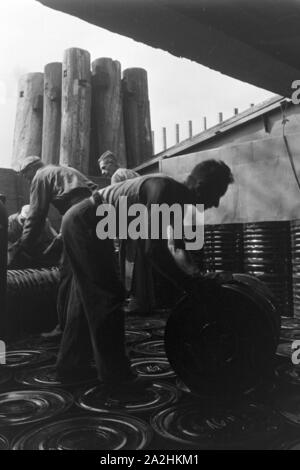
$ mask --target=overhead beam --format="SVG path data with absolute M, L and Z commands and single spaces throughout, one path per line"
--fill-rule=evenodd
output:
M 163 49 L 178 57 L 185 57 L 232 77 L 290 98 L 292 92 L 291 87 L 292 82 L 300 77 L 300 68 L 295 68 L 223 32 L 184 15 L 172 7 L 172 2 L 164 0 L 144 0 L 139 2 L 131 0 L 37 0 L 44 5 L 80 18 L 108 30 L 128 37 L 156 48 Z M 225 13 L 226 8 L 225 4 L 221 6 Z

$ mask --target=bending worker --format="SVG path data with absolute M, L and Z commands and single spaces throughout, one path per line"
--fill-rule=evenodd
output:
M 40 158 L 36 156 L 32 156 L 25 158 L 21 165 L 20 172 L 31 184 L 30 189 L 30 211 L 26 220 L 21 238 L 19 244 L 19 250 L 31 255 L 34 251 L 35 244 L 43 229 L 48 214 L 50 203 L 63 215 L 75 204 L 87 198 L 97 189 L 97 185 L 90 181 L 85 176 L 75 169 L 68 167 L 49 165 L 44 165 Z M 61 269 L 61 278 L 58 296 L 58 313 L 61 326 L 64 324 L 64 314 L 68 298 L 72 273 L 63 249 Z
M 35 244 L 34 256 L 24 259 L 25 260 L 19 259 L 20 263 L 13 268 L 18 269 L 26 267 L 36 267 L 55 266 L 59 261 L 61 252 L 60 248 L 51 252 L 49 256 L 43 253 L 49 248 L 56 238 L 58 234 L 47 218 L 44 226 L 38 239 Z M 15 248 L 17 248 L 19 240 L 22 236 L 24 225 L 30 212 L 30 205 L 24 205 L 20 212 L 10 215 L 8 221 L 8 233 L 9 255 L 14 252 Z M 12 268 L 11 263 L 9 263 L 11 268 Z
M 98 239 L 96 229 L 99 219 L 96 215 L 97 208 L 102 204 L 111 204 L 118 210 L 121 196 L 127 197 L 128 206 L 137 203 L 143 204 L 150 211 L 152 204 L 167 204 L 169 207 L 174 204 L 204 204 L 205 209 L 218 206 L 220 198 L 226 193 L 229 184 L 234 181 L 229 167 L 221 161 L 209 160 L 196 166 L 184 185 L 171 178 L 160 175 L 147 175 L 109 186 L 94 193 L 92 197 L 81 202 L 70 209 L 65 216 L 62 223 L 62 235 L 65 248 L 73 273 L 71 293 L 67 309 L 67 320 L 61 343 L 57 364 L 57 372 L 60 377 L 82 375 L 94 355 L 99 381 L 106 386 L 115 389 L 121 386 L 135 386 L 137 381 L 131 370 L 129 361 L 125 351 L 124 314 L 122 310 L 122 303 L 124 299 L 124 287 L 118 277 L 114 262 L 113 239 Z M 175 244 L 170 233 L 169 242 L 161 237 L 156 240 L 148 238 L 145 242 L 145 253 L 150 263 L 163 274 L 181 288 L 186 288 L 197 270 L 184 249 Z

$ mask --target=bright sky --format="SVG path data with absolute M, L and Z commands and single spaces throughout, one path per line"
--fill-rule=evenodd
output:
M 123 69 L 130 67 L 141 67 L 147 69 L 148 75 L 152 124 L 152 128 L 155 132 L 155 152 L 162 150 L 162 126 L 167 128 L 168 146 L 175 144 L 175 124 L 180 123 L 182 141 L 188 136 L 188 120 L 193 120 L 194 135 L 202 130 L 203 115 L 207 117 L 208 128 L 218 123 L 218 113 L 223 112 L 224 119 L 231 117 L 236 106 L 241 112 L 249 107 L 250 103 L 256 104 L 270 97 L 271 93 L 225 76 L 191 61 L 174 57 L 168 53 L 144 45 L 97 27 L 73 17 L 47 8 L 34 0 L 1 0 L 0 5 L 0 121 L 0 140 L 1 144 L 0 167 L 10 167 L 16 107 L 17 83 L 22 74 L 30 72 L 42 72 L 47 63 L 62 60 L 64 50 L 70 47 L 79 47 L 90 51 L 93 60 L 100 57 L 110 57 L 121 62 Z

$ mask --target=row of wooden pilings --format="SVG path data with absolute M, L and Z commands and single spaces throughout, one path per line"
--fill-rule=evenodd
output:
M 15 127 L 12 163 L 13 168 L 18 169 L 21 161 L 29 155 L 39 155 L 45 163 L 69 165 L 87 174 L 98 175 L 97 159 L 103 152 L 110 150 L 115 152 L 121 166 L 134 167 L 148 160 L 153 154 L 147 72 L 141 68 L 128 68 L 122 72 L 120 62 L 107 58 L 96 59 L 92 64 L 89 52 L 78 48 L 71 48 L 64 52 L 63 63 L 51 63 L 45 66 L 44 73 L 31 73 L 21 77 L 19 84 L 16 122 Z

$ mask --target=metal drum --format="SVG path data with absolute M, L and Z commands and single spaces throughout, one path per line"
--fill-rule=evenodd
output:
M 42 421 L 48 419 L 64 412 L 72 406 L 73 402 L 73 397 L 67 392 L 60 390 L 20 390 L 0 394 L 0 426 L 8 426 L 22 425 Z
M 0 435 L 0 451 L 3 450 L 9 450 L 9 443 L 6 437 L 2 435 Z
M 151 338 L 151 333 L 150 333 L 147 331 L 132 331 L 126 330 L 125 333 L 125 340 L 127 344 L 131 344 L 135 343 L 142 342 Z
M 95 450 L 99 451 L 104 450 L 142 450 L 148 447 L 152 439 L 152 431 L 149 425 L 141 420 L 131 416 L 113 415 L 104 414 L 97 416 L 83 415 L 57 421 L 32 430 L 17 438 L 13 444 L 13 450 Z
M 261 405 L 251 403 L 232 410 L 226 410 L 222 409 L 210 411 L 203 407 L 202 403 L 195 402 L 172 407 L 164 410 L 152 417 L 151 422 L 153 429 L 164 438 L 176 442 L 181 446 L 187 446 L 194 447 L 198 449 L 216 449 L 229 448 L 233 449 L 242 448 L 255 448 L 272 439 L 279 433 L 282 421 L 278 415 L 270 409 Z
M 292 287 L 291 247 L 290 222 L 262 222 L 260 223 L 252 223 L 244 225 L 244 272 L 255 276 L 266 284 L 273 293 L 276 298 L 281 311 L 281 315 L 292 316 Z
M 148 356 L 157 357 L 157 356 L 161 357 L 165 357 L 166 355 L 164 341 L 162 340 L 158 340 L 154 341 L 149 341 L 141 343 L 136 344 L 131 347 L 131 352 L 134 352 L 135 354 Z
M 38 368 L 30 369 L 20 371 L 15 375 L 15 379 L 17 382 L 28 386 L 41 388 L 58 387 L 72 387 L 89 383 L 94 383 L 97 379 L 97 373 L 95 368 L 87 369 L 85 378 L 78 379 L 77 380 L 75 376 L 74 379 L 70 378 L 69 380 L 61 380 L 57 378 L 56 367 L 55 365 L 51 365 Z
M 15 351 L 6 351 L 6 364 L 0 367 L 7 369 L 15 369 L 33 366 L 40 364 L 45 363 L 55 358 L 54 354 L 48 351 L 38 350 L 19 350 Z
M 206 397 L 223 399 L 232 398 L 254 387 L 272 375 L 276 350 L 278 345 L 280 330 L 280 316 L 273 296 L 267 287 L 255 278 L 242 274 L 234 274 L 230 277 L 227 272 L 225 276 L 220 275 L 213 278 L 206 278 L 200 281 L 194 293 L 185 297 L 174 310 L 168 321 L 166 328 L 165 345 L 167 356 L 172 367 L 178 376 L 190 390 Z
M 78 396 L 77 405 L 87 411 L 97 412 L 132 413 L 136 414 L 154 412 L 164 407 L 170 406 L 178 401 L 180 395 L 177 389 L 167 383 L 158 382 L 152 383 L 150 383 L 139 391 L 132 391 L 121 386 L 116 390 L 110 391 L 101 385 L 87 390 Z
M 203 253 L 204 255 L 204 270 L 209 272 L 220 271 L 243 272 L 243 224 L 224 224 L 222 225 L 206 225 L 205 228 Z
M 291 238 L 291 246 L 292 266 L 293 288 L 293 298 L 294 312 L 294 316 L 300 319 L 300 220 L 295 220 L 290 222 Z
M 159 357 L 149 358 L 139 358 L 131 360 L 131 367 L 135 373 L 139 376 L 145 378 L 143 379 L 156 380 L 168 379 L 175 376 L 175 372 L 172 369 L 167 359 Z

